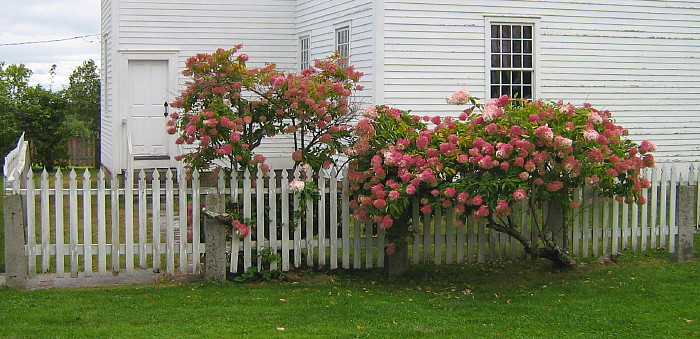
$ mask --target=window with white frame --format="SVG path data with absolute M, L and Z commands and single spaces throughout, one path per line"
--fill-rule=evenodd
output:
M 335 48 L 338 53 L 345 61 L 347 63 L 350 56 L 350 26 L 344 26 L 336 29 L 335 32 Z
M 534 48 L 534 25 L 525 23 L 499 23 L 491 22 L 490 27 L 490 59 L 489 64 L 490 72 L 490 98 L 497 98 L 504 94 L 514 97 L 526 99 L 532 99 L 535 85 L 534 80 L 535 71 Z
M 300 70 L 307 69 L 310 65 L 310 36 L 303 36 L 299 38 L 299 49 L 300 53 L 299 56 L 299 60 Z

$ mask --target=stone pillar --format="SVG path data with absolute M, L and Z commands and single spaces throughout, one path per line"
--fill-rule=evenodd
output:
M 684 262 L 692 260 L 694 256 L 694 236 L 696 224 L 695 216 L 696 200 L 696 186 L 685 185 L 678 188 L 678 200 L 676 222 L 678 229 L 678 233 L 676 237 L 676 242 L 675 253 L 670 254 L 671 261 L 676 262 Z
M 206 244 L 204 274 L 205 279 L 209 279 L 220 282 L 226 282 L 226 228 L 228 226 L 216 220 L 209 218 L 204 218 L 204 239 Z M 225 209 L 225 196 L 220 194 L 207 194 L 205 200 L 207 209 L 219 213 L 223 213 Z
M 25 238 L 25 219 L 23 202 L 21 195 L 4 196 L 3 202 L 4 212 L 5 257 L 6 283 L 8 287 L 15 289 L 27 289 L 28 275 L 28 258 L 25 252 L 26 239 Z

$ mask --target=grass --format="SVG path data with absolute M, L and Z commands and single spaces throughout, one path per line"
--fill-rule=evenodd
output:
M 4 262 L 5 255 L 5 251 L 4 228 L 4 210 L 3 206 L 4 192 L 4 180 L 0 180 L 0 195 L 0 272 L 5 272 L 5 260 Z
M 0 336 L 18 337 L 292 337 L 467 338 L 505 337 L 510 338 L 567 337 L 597 338 L 602 337 L 700 337 L 700 291 L 697 287 L 700 268 L 697 263 L 670 264 L 664 251 L 633 254 L 625 253 L 618 265 L 603 265 L 593 261 L 566 272 L 551 272 L 542 261 L 455 266 L 414 266 L 405 278 L 389 280 L 376 271 L 311 273 L 299 282 L 230 283 L 220 284 L 205 282 L 184 283 L 168 279 L 151 285 L 61 290 L 23 291 L 0 290 Z

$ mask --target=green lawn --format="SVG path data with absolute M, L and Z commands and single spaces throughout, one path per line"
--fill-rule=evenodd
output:
M 0 238 L 0 272 L 5 272 L 5 268 L 4 259 L 5 254 L 4 247 L 5 249 L 4 232 L 4 210 L 3 206 L 4 188 L 4 181 L 0 179 Z
M 700 267 L 698 263 L 674 264 L 668 262 L 666 253 L 625 254 L 618 265 L 603 265 L 593 261 L 568 272 L 550 272 L 542 261 L 480 265 L 429 267 L 413 267 L 409 275 L 402 279 L 386 279 L 378 272 L 330 272 L 328 276 L 316 273 L 297 283 L 284 282 L 215 284 L 206 282 L 182 283 L 167 280 L 153 285 L 65 290 L 19 291 L 0 288 L 0 336 L 13 337 L 261 337 L 287 337 L 472 338 L 477 337 L 534 338 L 549 337 L 682 338 L 700 336 Z

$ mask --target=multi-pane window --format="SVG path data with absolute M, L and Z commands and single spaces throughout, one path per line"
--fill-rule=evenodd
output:
M 516 24 L 492 23 L 490 35 L 490 98 L 497 98 L 504 94 L 519 98 L 532 99 L 534 82 L 534 51 L 533 24 Z
M 299 38 L 299 48 L 300 52 L 299 59 L 300 69 L 302 70 L 307 69 L 310 65 L 310 36 L 304 36 Z
M 347 60 L 350 56 L 350 30 L 349 26 L 346 26 L 335 29 L 336 42 L 335 47 L 341 58 L 343 58 L 347 64 Z

